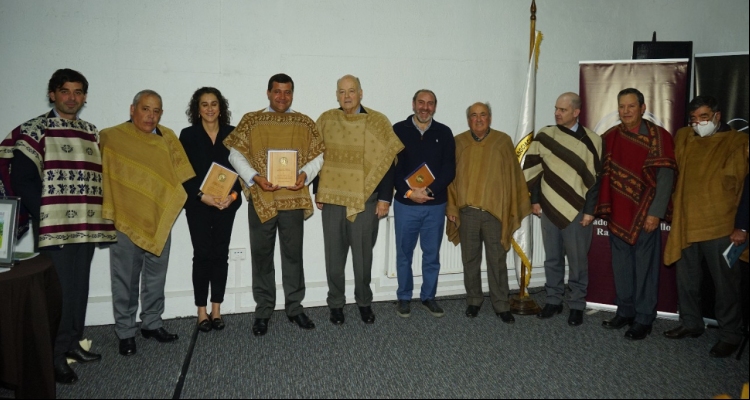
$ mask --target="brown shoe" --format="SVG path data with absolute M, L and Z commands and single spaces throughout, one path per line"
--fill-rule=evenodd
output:
M 723 341 L 719 341 L 710 351 L 709 356 L 713 358 L 726 358 L 732 356 L 734 352 L 738 349 L 739 345 L 737 344 L 731 344 Z
M 686 337 L 696 338 L 701 336 L 704 332 L 704 329 L 694 330 L 690 330 L 682 326 L 677 326 L 679 327 L 663 332 L 663 334 L 666 338 L 673 339 L 682 339 Z

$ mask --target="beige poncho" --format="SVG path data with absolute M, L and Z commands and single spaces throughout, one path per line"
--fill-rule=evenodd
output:
M 365 107 L 366 113 L 346 114 L 341 109 L 333 109 L 323 113 L 318 119 L 317 125 L 325 140 L 326 148 L 317 196 L 318 202 L 343 206 L 347 208 L 346 214 L 349 221 L 354 221 L 357 214 L 364 211 L 366 202 L 391 166 L 396 156 L 404 147 L 394 132 L 388 119 L 383 114 Z

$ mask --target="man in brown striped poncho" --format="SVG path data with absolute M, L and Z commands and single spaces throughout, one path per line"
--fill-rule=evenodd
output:
M 597 134 L 577 123 L 582 101 L 577 94 L 568 92 L 559 96 L 555 105 L 555 125 L 545 127 L 538 132 L 527 153 L 523 168 L 531 194 L 532 212 L 541 218 L 543 240 L 546 257 L 545 267 L 547 300 L 545 307 L 536 317 L 546 319 L 562 312 L 564 295 L 565 255 L 568 256 L 570 274 L 568 283 L 571 291 L 568 303 L 570 310 L 568 325 L 577 326 L 582 323 L 588 284 L 588 261 L 587 256 L 592 238 L 594 211 L 598 197 L 601 171 L 602 140 Z

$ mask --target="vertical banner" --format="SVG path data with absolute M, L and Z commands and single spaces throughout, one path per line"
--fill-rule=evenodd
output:
M 631 87 L 638 89 L 644 94 L 646 109 L 644 118 L 664 128 L 672 134 L 686 124 L 687 81 L 689 80 L 688 59 L 657 60 L 595 61 L 580 62 L 580 87 L 579 91 L 582 102 L 580 122 L 600 135 L 620 123 L 618 111 L 617 94 L 623 89 Z M 589 281 L 587 302 L 613 305 L 616 299 L 611 261 L 611 252 L 609 240 L 609 232 L 606 221 L 598 219 L 594 221 L 594 233 L 589 254 Z M 662 265 L 660 273 L 658 311 L 674 313 L 677 309 L 676 271 L 673 267 Z M 670 229 L 669 224 L 662 223 L 662 252 Z
M 695 95 L 710 95 L 718 99 L 722 112 L 722 119 L 735 129 L 739 131 L 748 132 L 748 121 L 750 121 L 750 55 L 747 51 L 743 53 L 709 54 L 695 54 Z
M 721 108 L 722 120 L 738 131 L 749 133 L 748 124 L 750 117 L 750 55 L 747 51 L 739 53 L 703 54 L 695 54 L 695 82 L 694 89 L 695 95 L 710 95 L 717 99 Z M 714 284 L 704 262 L 703 284 L 701 289 L 702 311 L 704 317 L 715 318 L 714 304 L 715 292 Z M 750 278 L 748 268 L 742 268 L 742 294 L 743 314 L 746 319 L 750 318 L 750 290 L 748 290 Z

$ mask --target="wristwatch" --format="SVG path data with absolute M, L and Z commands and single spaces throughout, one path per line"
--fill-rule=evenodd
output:
M 201 201 L 204 194 L 203 192 L 199 191 L 196 197 L 198 201 Z

